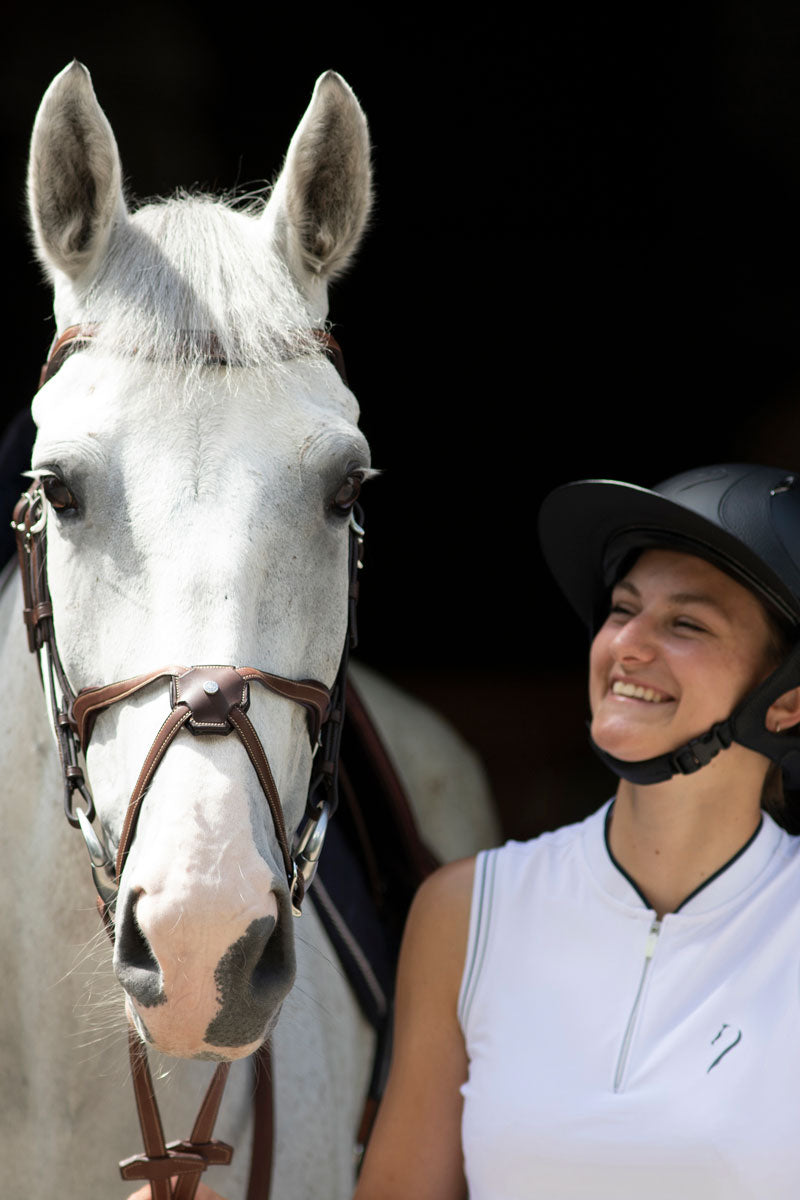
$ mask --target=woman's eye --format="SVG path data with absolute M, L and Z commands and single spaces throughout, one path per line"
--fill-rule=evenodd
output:
M 339 486 L 331 502 L 331 507 L 343 514 L 347 514 L 356 502 L 360 494 L 364 474 L 358 471 L 351 471 Z
M 44 475 L 41 481 L 43 493 L 54 510 L 61 512 L 77 509 L 77 502 L 67 485 L 56 476 L 52 475 Z

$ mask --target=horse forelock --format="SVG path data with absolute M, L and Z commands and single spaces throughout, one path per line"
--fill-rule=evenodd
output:
M 116 225 L 100 268 L 82 298 L 80 320 L 97 325 L 95 346 L 121 355 L 140 355 L 163 364 L 179 362 L 185 381 L 211 361 L 231 371 L 241 367 L 264 368 L 280 375 L 288 363 L 300 357 L 318 363 L 326 360 L 314 335 L 307 304 L 278 253 L 261 218 L 263 199 L 242 206 L 205 195 L 181 195 L 147 204 Z

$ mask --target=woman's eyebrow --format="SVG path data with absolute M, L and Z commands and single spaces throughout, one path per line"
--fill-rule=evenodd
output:
M 701 604 L 715 609 L 723 615 L 727 615 L 727 610 L 716 598 L 707 593 L 685 591 L 670 594 L 667 598 L 669 603 L 676 605 L 695 604 Z M 623 589 L 640 600 L 641 593 L 634 583 L 627 579 L 623 579 L 614 585 L 614 590 Z
M 669 595 L 669 601 L 677 605 L 694 604 L 699 604 L 714 608 L 724 616 L 727 616 L 727 611 L 724 606 L 715 598 L 709 594 L 690 592 L 680 592 Z

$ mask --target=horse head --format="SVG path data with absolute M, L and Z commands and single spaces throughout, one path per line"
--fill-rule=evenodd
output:
M 128 211 L 115 139 L 84 67 L 75 62 L 54 79 L 43 100 L 33 132 L 28 184 L 36 250 L 53 283 L 57 336 L 78 326 L 80 345 L 46 381 L 33 404 L 38 432 L 31 466 L 46 497 L 47 569 L 56 642 L 66 678 L 75 695 L 177 663 L 176 674 L 197 665 L 200 702 L 234 677 L 224 671 L 245 666 L 282 679 L 334 684 L 347 631 L 349 523 L 360 483 L 369 473 L 369 449 L 357 427 L 357 403 L 326 354 L 319 336 L 327 315 L 327 285 L 353 255 L 367 220 L 370 196 L 369 142 L 363 113 L 346 83 L 331 71 L 320 78 L 269 199 L 244 206 L 188 195 Z M 293 928 L 285 855 L 262 781 L 238 736 L 198 736 L 200 718 L 181 725 L 145 787 L 118 884 L 114 962 L 131 1020 L 145 1039 L 173 1056 L 233 1059 L 251 1053 L 271 1030 L 294 976 Z M 103 840 L 117 847 L 135 782 L 171 706 L 169 679 L 161 675 L 96 714 L 85 759 Z M 247 719 L 265 751 L 289 842 L 303 817 L 314 749 L 306 707 L 251 678 Z

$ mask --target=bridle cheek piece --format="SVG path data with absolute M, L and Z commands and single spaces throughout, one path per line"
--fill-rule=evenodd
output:
M 267 802 L 284 867 L 293 915 L 299 916 L 303 897 L 315 874 L 327 826 L 338 804 L 338 767 L 349 651 L 357 642 L 355 615 L 364 536 L 361 508 L 354 504 L 349 521 L 348 626 L 336 679 L 331 690 L 316 680 L 292 680 L 254 668 L 225 665 L 165 666 L 130 679 L 73 692 L 57 649 L 46 565 L 47 506 L 41 478 L 36 477 L 15 506 L 13 522 L 23 586 L 24 616 L 30 651 L 37 654 L 61 761 L 66 818 L 82 834 L 88 850 L 101 915 L 113 942 L 113 916 L 122 872 L 133 840 L 144 795 L 161 761 L 183 728 L 196 735 L 238 736 L 251 762 Z M 101 713 L 160 680 L 169 679 L 170 710 L 155 737 L 130 796 L 116 854 L 112 856 L 101 831 L 94 829 L 95 807 L 85 774 L 85 758 L 96 719 Z M 218 1065 L 189 1141 L 166 1146 L 144 1048 L 131 1030 L 129 1046 L 139 1117 L 146 1152 L 119 1164 L 124 1179 L 150 1179 L 152 1200 L 192 1200 L 201 1173 L 211 1162 L 230 1162 L 231 1148 L 211 1138 L 229 1064 Z M 313 760 L 304 820 L 291 851 L 279 796 L 267 755 L 247 712 L 253 682 L 305 708 Z M 97 328 L 91 325 L 68 328 L 56 341 L 41 374 L 40 387 L 52 377 L 70 354 L 86 346 Z M 313 331 L 346 383 L 340 349 L 329 333 Z M 180 1177 L 173 1193 L 169 1177 Z M 76 805 L 76 791 L 84 803 Z

